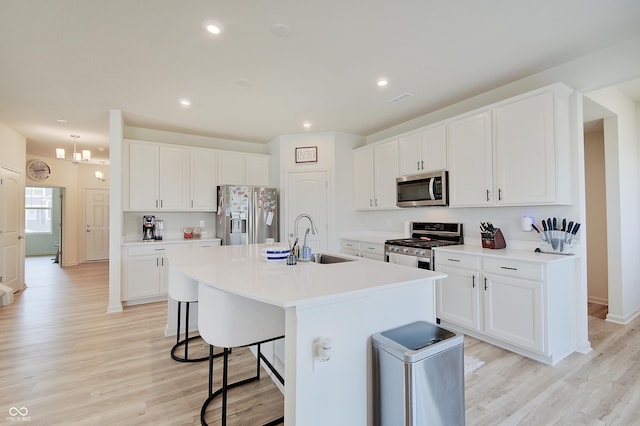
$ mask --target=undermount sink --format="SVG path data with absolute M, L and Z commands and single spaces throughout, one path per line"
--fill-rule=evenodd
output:
M 314 253 L 311 258 L 313 262 L 321 264 L 331 264 L 335 263 L 350 262 L 354 260 L 352 259 L 333 255 L 318 253 Z

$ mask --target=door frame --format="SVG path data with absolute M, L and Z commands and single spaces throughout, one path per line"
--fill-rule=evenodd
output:
M 87 241 L 86 228 L 88 219 L 87 215 L 88 199 L 88 195 L 87 195 L 89 191 L 100 191 L 106 193 L 109 198 L 111 196 L 109 188 L 84 188 L 84 206 L 83 213 L 85 226 L 81 232 L 84 232 L 84 238 L 82 239 L 84 247 L 84 262 L 94 262 L 109 261 L 109 251 L 107 248 L 107 256 L 105 259 L 89 260 L 87 254 L 87 248 L 86 239 Z M 108 218 L 107 223 L 107 227 L 110 228 L 110 216 L 109 205 L 107 205 L 107 212 Z M 110 243 L 109 238 L 109 230 L 106 234 L 106 241 L 108 245 Z

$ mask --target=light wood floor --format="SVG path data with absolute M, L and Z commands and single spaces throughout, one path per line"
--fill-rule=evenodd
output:
M 123 313 L 107 315 L 107 263 L 87 264 L 61 269 L 47 258 L 30 258 L 27 267 L 27 289 L 18 295 L 14 304 L 0 309 L 0 412 L 0 422 L 15 424 L 9 417 L 10 407 L 26 407 L 32 425 L 186 425 L 199 423 L 199 411 L 207 391 L 207 363 L 183 364 L 171 360 L 168 354 L 175 338 L 165 338 L 166 304 L 159 303 L 127 308 Z M 640 425 L 640 318 L 625 327 L 605 322 L 606 309 L 590 304 L 589 335 L 594 350 L 588 355 L 574 354 L 552 368 L 470 338 L 465 337 L 465 354 L 478 357 L 487 364 L 465 378 L 467 425 Z M 266 376 L 259 383 L 236 388 L 229 403 L 231 410 L 240 409 L 229 418 L 230 424 L 257 425 L 282 415 L 282 396 Z M 256 363 L 248 352 L 234 351 L 232 373 L 249 376 Z M 219 407 L 212 404 L 208 422 L 218 424 Z M 197 350 L 205 353 L 206 347 L 202 344 Z

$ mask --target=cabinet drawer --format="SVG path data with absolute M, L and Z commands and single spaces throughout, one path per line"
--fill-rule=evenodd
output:
M 488 273 L 492 273 L 514 277 L 525 279 L 538 280 L 538 281 L 543 279 L 543 265 L 531 262 L 525 262 L 507 259 L 485 258 L 484 263 L 484 271 Z
M 359 251 L 360 249 L 360 242 L 352 240 L 343 240 L 345 239 L 341 240 L 341 249 L 344 250 L 354 250 Z
M 364 253 L 368 253 L 372 254 L 383 255 L 384 253 L 384 245 L 380 244 L 361 242 L 360 245 L 360 250 Z
M 162 254 L 166 251 L 166 246 L 159 246 L 156 245 L 152 246 L 133 246 L 127 248 L 127 255 L 139 255 L 158 254 Z M 151 244 L 156 244 L 154 243 L 148 243 Z
M 463 254 L 435 251 L 435 265 L 437 270 L 439 266 L 448 266 L 457 267 L 476 270 L 480 269 L 480 257 L 478 256 Z

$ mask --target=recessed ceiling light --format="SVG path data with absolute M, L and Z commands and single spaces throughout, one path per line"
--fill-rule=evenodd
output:
M 56 119 L 57 122 L 62 123 L 67 123 L 68 121 L 69 120 L 61 119 Z
M 203 28 L 210 33 L 216 35 L 221 33 L 222 31 L 222 26 L 218 23 L 212 20 L 204 20 L 202 26 Z
M 386 79 L 382 78 L 378 80 L 377 83 L 378 86 L 383 87 L 387 86 L 388 82 Z
M 179 103 L 184 106 L 189 106 L 191 105 L 191 101 L 187 99 L 182 99 L 178 101 L 180 102 Z
M 303 125 L 305 128 L 309 128 L 311 127 L 311 123 L 309 122 L 304 122 Z
M 240 85 L 241 86 L 250 86 L 252 85 L 251 81 L 245 78 L 241 78 L 237 80 L 236 79 L 236 84 Z
M 289 27 L 285 24 L 274 24 L 271 28 L 272 33 L 277 36 L 284 37 L 289 35 L 291 31 Z

